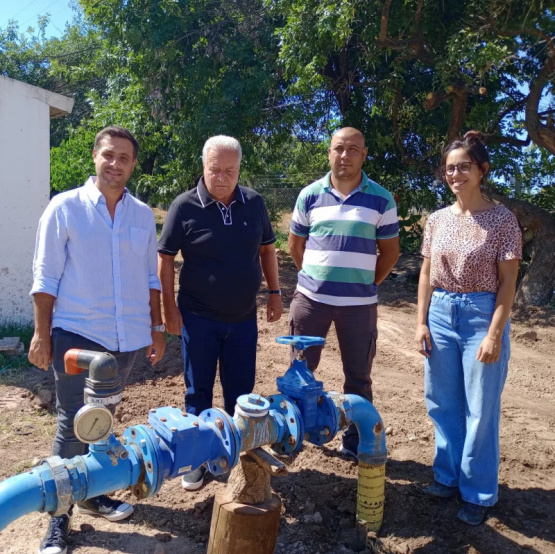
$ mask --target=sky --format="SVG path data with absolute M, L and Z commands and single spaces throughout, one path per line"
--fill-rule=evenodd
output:
M 51 22 L 46 29 L 46 38 L 61 36 L 64 30 L 66 22 L 72 20 L 74 13 L 70 5 L 72 0 L 0 0 L 0 28 L 6 28 L 9 20 L 16 20 L 19 24 L 19 32 L 25 32 L 28 27 L 36 27 L 38 16 L 49 14 Z

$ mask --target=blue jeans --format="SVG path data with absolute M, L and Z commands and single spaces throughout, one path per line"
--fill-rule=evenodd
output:
M 258 333 L 256 317 L 242 322 L 233 323 L 216 321 L 183 311 L 182 346 L 185 384 L 187 388 L 185 395 L 185 405 L 187 413 L 198 415 L 203 411 L 212 407 L 213 391 L 218 363 L 224 399 L 224 409 L 229 414 L 233 416 L 237 397 L 252 392 L 255 383 L 256 353 Z
M 428 316 L 428 322 L 432 343 L 431 357 L 425 361 L 425 394 L 428 413 L 435 426 L 435 457 L 433 467 L 435 480 L 447 486 L 458 486 L 463 500 L 483 506 L 492 506 L 497 502 L 499 457 L 499 428 L 501 395 L 506 379 L 510 354 L 509 333 L 509 322 L 505 325 L 500 358 L 496 363 L 488 364 L 477 361 L 476 356 L 480 344 L 487 333 L 492 319 L 496 300 L 495 293 L 451 293 L 437 288 L 432 295 Z
M 75 414 L 84 404 L 84 396 L 85 378 L 89 376 L 89 371 L 84 371 L 77 375 L 66 374 L 63 359 L 65 354 L 69 349 L 74 348 L 110 353 L 116 358 L 123 387 L 124 387 L 138 351 L 126 352 L 118 352 L 110 351 L 101 345 L 82 336 L 57 327 L 52 330 L 52 356 L 55 379 L 57 419 L 57 428 L 51 455 L 57 455 L 63 458 L 71 458 L 77 455 L 82 455 L 88 453 L 88 444 L 80 442 L 75 435 L 73 425 Z

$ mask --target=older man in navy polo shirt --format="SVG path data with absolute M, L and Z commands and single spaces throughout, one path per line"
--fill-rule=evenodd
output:
M 212 406 L 213 390 L 218 362 L 226 412 L 233 414 L 237 397 L 251 392 L 255 383 L 256 348 L 257 342 L 256 297 L 263 275 L 268 286 L 267 321 L 272 322 L 279 320 L 282 314 L 277 258 L 274 245 L 276 239 L 262 197 L 251 189 L 238 186 L 241 158 L 241 146 L 235 138 L 215 135 L 206 142 L 203 149 L 203 175 L 194 188 L 178 196 L 169 209 L 158 245 L 160 274 L 166 328 L 169 333 L 181 335 L 186 388 L 185 403 L 187 412 L 196 415 Z M 202 467 L 182 477 L 185 490 L 195 490 L 202 487 L 206 468 Z M 174 286 L 174 258 L 180 250 L 183 258 L 176 305 Z

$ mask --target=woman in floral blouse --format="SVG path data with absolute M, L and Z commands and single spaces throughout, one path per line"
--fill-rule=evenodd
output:
M 498 484 L 500 400 L 507 374 L 510 353 L 509 334 L 509 315 L 513 303 L 522 245 L 521 234 L 515 216 L 506 208 L 487 199 L 482 193 L 482 183 L 490 169 L 489 156 L 481 132 L 469 131 L 462 140 L 453 141 L 444 151 L 441 167 L 442 175 L 456 198 L 455 203 L 432 214 L 427 222 L 421 251 L 423 258 L 418 290 L 418 317 L 415 341 L 417 350 L 425 357 L 425 394 L 428 413 L 435 426 L 434 482 L 422 490 L 429 495 L 446 498 L 460 494 L 463 503 L 457 517 L 469 525 L 479 525 L 485 521 L 488 508 L 496 504 Z

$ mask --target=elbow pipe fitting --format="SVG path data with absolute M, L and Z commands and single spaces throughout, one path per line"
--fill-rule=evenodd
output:
M 90 373 L 85 380 L 84 399 L 84 404 L 102 405 L 113 410 L 121 400 L 123 389 L 117 360 L 114 356 L 106 352 L 100 352 L 76 349 L 69 349 L 64 356 L 65 373 L 74 375 L 86 370 Z
M 80 349 L 69 349 L 64 356 L 64 362 L 66 373 L 71 374 L 76 374 L 80 373 L 84 370 L 89 370 L 89 377 L 96 381 L 108 381 L 113 380 L 118 377 L 119 370 L 117 361 L 114 356 L 106 352 L 98 352 Z
M 356 425 L 359 435 L 358 459 L 366 463 L 378 465 L 385 464 L 387 459 L 387 454 L 384 425 L 378 412 L 371 402 L 364 398 L 353 394 L 349 394 L 329 393 L 330 397 L 340 412 L 340 416 L 341 428 L 345 428 L 352 423 Z

